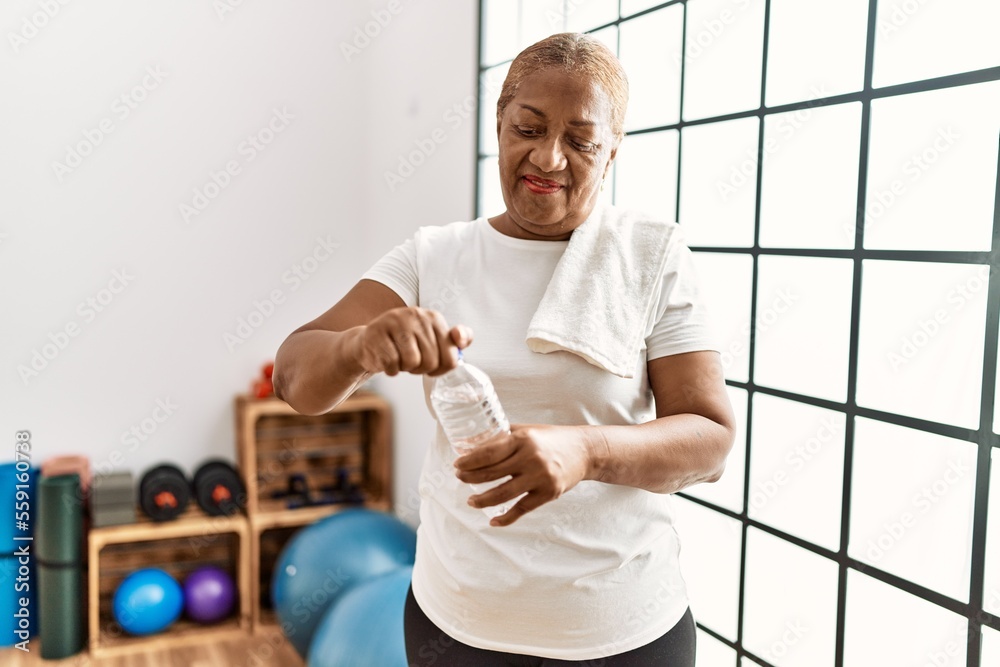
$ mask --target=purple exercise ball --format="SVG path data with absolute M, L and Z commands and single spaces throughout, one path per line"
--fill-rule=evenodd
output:
M 213 623 L 228 617 L 235 606 L 236 594 L 234 583 L 229 574 L 216 566 L 203 566 L 190 573 L 184 581 L 183 590 L 185 611 L 190 618 L 201 623 Z

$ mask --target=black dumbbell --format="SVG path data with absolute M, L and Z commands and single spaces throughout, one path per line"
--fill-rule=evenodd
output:
M 342 467 L 337 469 L 336 474 L 336 480 L 335 484 L 322 490 L 326 492 L 326 501 L 331 503 L 364 504 L 365 498 L 362 489 L 349 479 L 350 471 Z
M 153 520 L 159 522 L 175 519 L 184 512 L 191 497 L 191 486 L 182 470 L 171 464 L 162 464 L 149 469 L 141 478 L 139 490 L 140 508 Z
M 194 493 L 197 503 L 208 515 L 213 516 L 233 515 L 242 511 L 245 503 L 245 490 L 239 475 L 234 467 L 226 461 L 216 459 L 205 462 L 196 471 L 193 480 Z
M 296 509 L 310 506 L 317 504 L 311 493 L 306 476 L 300 473 L 289 474 L 287 486 L 287 490 L 273 492 L 272 497 L 276 499 L 286 499 L 286 509 Z

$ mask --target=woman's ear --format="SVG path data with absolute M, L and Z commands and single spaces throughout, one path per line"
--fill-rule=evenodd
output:
M 605 169 L 602 179 L 606 179 L 617 154 L 618 146 L 616 145 L 611 151 Z

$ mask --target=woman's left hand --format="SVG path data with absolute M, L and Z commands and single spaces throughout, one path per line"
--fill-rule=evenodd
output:
M 481 494 L 470 496 L 469 503 L 474 507 L 481 508 L 498 505 L 526 493 L 509 511 L 491 520 L 493 526 L 509 525 L 528 512 L 561 496 L 591 473 L 591 457 L 588 439 L 594 437 L 590 426 L 512 425 L 510 436 L 480 447 L 456 459 L 455 466 L 458 478 L 465 483 L 480 484 L 497 480 L 510 475 L 510 480 Z

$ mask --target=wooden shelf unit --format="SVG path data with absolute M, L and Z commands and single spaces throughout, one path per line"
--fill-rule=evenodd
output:
M 251 625 L 255 633 L 273 630 L 278 621 L 266 602 L 273 566 L 281 547 L 298 529 L 357 504 L 321 504 L 289 509 L 283 499 L 271 497 L 274 492 L 287 489 L 288 475 L 301 474 L 307 479 L 311 493 L 334 482 L 337 468 L 350 470 L 349 480 L 362 488 L 365 508 L 386 511 L 392 510 L 392 483 L 391 408 L 384 399 L 371 392 L 358 391 L 328 413 L 317 416 L 301 416 L 286 403 L 276 398 L 258 399 L 239 395 L 235 402 L 238 466 L 247 491 L 246 507 L 250 534 L 250 554 L 253 575 L 250 583 Z
M 97 658 L 212 641 L 221 641 L 263 631 L 275 631 L 277 617 L 262 602 L 279 549 L 300 528 L 355 504 L 313 505 L 290 510 L 268 495 L 287 483 L 288 473 L 304 474 L 313 486 L 334 483 L 336 466 L 351 469 L 350 480 L 363 489 L 364 507 L 384 511 L 392 510 L 391 409 L 385 400 L 371 392 L 359 391 L 324 416 L 302 416 L 277 398 L 259 399 L 238 395 L 235 402 L 238 468 L 247 492 L 246 515 L 209 517 L 193 502 L 177 520 L 155 523 L 138 510 L 136 523 L 91 529 L 88 534 L 88 644 L 91 657 Z M 200 625 L 182 618 L 161 633 L 142 637 L 126 635 L 112 616 L 113 593 L 128 573 L 144 567 L 161 567 L 181 582 L 188 571 L 205 564 L 216 564 L 231 572 L 238 589 L 237 611 L 231 618 L 213 625 Z
M 170 522 L 157 523 L 143 517 L 137 523 L 90 529 L 88 543 L 88 646 L 92 657 L 112 656 L 200 642 L 221 640 L 245 635 L 251 630 L 250 531 L 246 516 L 210 517 L 193 505 L 179 518 Z M 182 618 L 162 633 L 141 637 L 127 635 L 112 617 L 112 601 L 114 592 L 125 577 L 135 570 L 147 567 L 161 567 L 181 582 L 187 573 L 196 567 L 208 564 L 218 565 L 230 573 L 239 591 L 236 612 L 232 617 L 216 624 L 201 625 Z
M 256 399 L 243 395 L 236 398 L 237 459 L 247 492 L 247 515 L 252 518 L 269 515 L 276 521 L 288 520 L 300 525 L 301 520 L 287 518 L 290 512 L 322 512 L 320 505 L 288 510 L 283 500 L 273 498 L 272 493 L 286 490 L 289 474 L 304 475 L 312 492 L 334 483 L 337 468 L 350 470 L 350 481 L 362 486 L 366 500 L 391 501 L 391 412 L 387 401 L 370 392 L 357 392 L 328 413 L 316 416 L 305 416 L 297 413 L 286 403 L 276 398 Z

